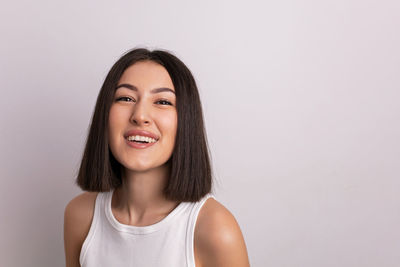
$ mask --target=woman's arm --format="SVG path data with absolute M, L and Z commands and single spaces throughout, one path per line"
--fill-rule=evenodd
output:
M 209 198 L 200 210 L 195 229 L 194 242 L 194 249 L 196 266 L 201 267 L 249 267 L 249 261 L 245 242 L 239 226 L 233 215 L 224 206 L 214 199 Z
M 79 258 L 82 245 L 89 231 L 94 212 L 95 199 L 97 194 L 93 193 L 86 192 L 79 195 L 70 201 L 67 205 L 65 209 L 64 216 L 64 247 L 65 253 L 66 267 L 80 267 Z

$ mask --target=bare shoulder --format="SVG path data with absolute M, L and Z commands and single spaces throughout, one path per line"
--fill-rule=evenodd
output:
M 225 207 L 215 199 L 209 198 L 204 204 L 199 213 L 196 224 L 194 236 L 194 245 L 196 266 L 216 266 L 245 267 L 249 266 L 249 263 L 247 251 L 244 239 L 239 225 L 232 213 Z
M 66 205 L 64 213 L 64 245 L 66 260 L 66 267 L 79 266 L 79 261 L 80 251 L 83 243 L 90 229 L 90 228 L 94 213 L 95 201 L 98 193 L 92 192 L 84 192 L 75 197 Z
M 78 224 L 73 226 L 79 227 L 83 224 L 90 224 L 93 216 L 94 212 L 95 201 L 98 193 L 96 192 L 83 192 L 75 197 L 66 205 L 65 210 L 64 216 L 65 220 L 69 223 Z

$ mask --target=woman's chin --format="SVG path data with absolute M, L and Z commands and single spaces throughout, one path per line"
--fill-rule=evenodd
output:
M 125 167 L 126 171 L 133 172 L 147 172 L 153 170 L 158 169 L 164 165 L 166 164 L 161 165 L 147 164 L 137 164 L 137 163 L 135 164 L 125 165 Z

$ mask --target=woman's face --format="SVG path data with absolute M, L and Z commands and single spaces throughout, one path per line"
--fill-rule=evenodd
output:
M 109 134 L 109 143 L 110 149 L 115 158 L 126 168 L 135 171 L 144 171 L 164 165 L 172 154 L 175 143 L 175 139 L 177 128 L 177 115 L 175 89 L 168 73 L 164 67 L 152 61 L 142 61 L 134 64 L 125 70 L 119 81 L 110 110 L 108 126 Z M 154 140 L 145 139 L 151 143 L 140 143 L 144 140 L 127 140 L 137 135 L 142 136 L 152 136 Z M 137 130 L 145 132 L 131 132 Z

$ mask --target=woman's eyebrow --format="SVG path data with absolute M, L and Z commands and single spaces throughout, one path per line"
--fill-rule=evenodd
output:
M 175 91 L 169 88 L 163 87 L 159 88 L 156 88 L 151 90 L 150 92 L 154 94 L 156 93 L 165 92 L 171 92 L 175 94 Z M 116 89 L 123 87 L 137 92 L 138 90 L 136 86 L 129 84 L 121 84 L 117 86 Z

